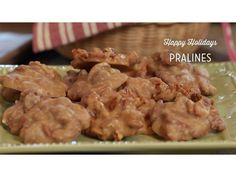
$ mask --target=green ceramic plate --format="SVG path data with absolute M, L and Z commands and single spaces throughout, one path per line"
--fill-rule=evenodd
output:
M 212 63 L 210 64 L 202 64 L 203 67 L 207 68 L 211 76 L 212 83 L 216 86 L 218 91 L 217 95 L 213 97 L 221 115 L 225 119 L 227 124 L 227 128 L 224 132 L 216 134 L 210 134 L 202 138 L 196 140 L 185 142 L 174 142 L 164 141 L 154 136 L 149 136 L 141 135 L 129 137 L 119 142 L 105 141 L 101 141 L 81 135 L 77 141 L 65 144 L 35 144 L 31 145 L 27 144 L 22 144 L 19 138 L 10 134 L 7 130 L 0 126 L 0 153 L 100 153 L 98 152 L 105 153 L 177 153 L 175 152 L 188 153 L 205 152 L 209 153 L 222 152 L 222 153 L 229 152 L 236 152 L 236 64 L 228 63 Z M 16 66 L 8 65 L 0 65 L 0 74 L 5 74 L 10 70 L 11 70 Z M 0 99 L 0 114 L 10 105 L 1 98 Z M 71 67 L 65 66 L 52 66 L 55 68 L 62 74 Z

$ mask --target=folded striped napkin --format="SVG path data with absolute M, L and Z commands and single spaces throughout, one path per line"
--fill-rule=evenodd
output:
M 222 25 L 224 36 L 227 49 L 229 58 L 232 61 L 236 61 L 236 54 L 233 38 L 232 33 L 232 29 L 230 24 L 228 23 L 222 23 Z
M 34 52 L 39 52 L 51 49 L 77 41 L 83 39 L 93 36 L 102 32 L 103 32 L 116 28 L 126 25 L 128 23 L 35 23 L 33 29 L 33 48 Z
M 33 51 L 37 53 L 43 51 L 48 50 L 64 45 L 77 41 L 87 38 L 106 31 L 123 26 L 129 24 L 127 23 L 70 23 L 66 22 L 68 23 L 38 23 L 34 24 L 33 31 Z M 232 32 L 231 27 L 229 23 L 222 23 L 222 25 L 226 46 L 228 51 L 229 59 L 232 61 L 236 61 L 236 53 L 233 40 L 232 37 Z

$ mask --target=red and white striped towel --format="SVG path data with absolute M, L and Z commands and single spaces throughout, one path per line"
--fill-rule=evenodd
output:
M 61 45 L 65 45 L 76 41 L 87 38 L 106 31 L 123 26 L 129 24 L 127 23 L 36 23 L 33 28 L 33 48 L 34 52 L 39 52 L 52 49 L 61 46 Z M 228 54 L 231 61 L 236 61 L 236 53 L 235 48 L 233 43 L 231 27 L 229 23 L 222 23 L 223 30 L 227 49 L 228 50 Z
M 33 29 L 33 48 L 34 52 L 39 52 L 47 50 L 52 49 L 59 46 L 68 44 L 85 38 L 93 36 L 102 32 L 103 32 L 116 28 L 126 25 L 128 24 L 126 23 L 35 23 Z
M 229 23 L 222 23 L 222 25 L 224 36 L 227 49 L 229 58 L 232 61 L 236 61 L 236 53 L 234 43 L 232 36 L 232 31 L 231 27 Z

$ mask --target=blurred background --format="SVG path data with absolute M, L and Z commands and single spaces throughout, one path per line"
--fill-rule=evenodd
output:
M 162 44 L 164 38 L 170 38 L 182 40 L 190 38 L 200 39 L 217 40 L 218 45 L 211 48 L 206 46 L 196 47 L 172 48 L 167 48 L 169 49 L 184 53 L 190 53 L 195 52 L 197 53 L 208 52 L 212 53 L 213 62 L 229 61 L 229 58 L 225 40 L 225 36 L 223 31 L 222 24 L 218 23 L 191 23 L 147 24 L 109 24 L 105 27 L 105 23 L 96 25 L 97 24 L 65 24 L 65 27 L 61 24 L 44 24 L 42 29 L 42 24 L 24 23 L 0 23 L 0 64 L 20 64 L 27 63 L 31 60 L 38 60 L 46 64 L 51 64 L 55 65 L 60 64 L 69 64 L 70 53 L 72 49 L 78 47 L 88 49 L 95 47 L 114 47 L 120 52 L 126 53 L 133 50 L 137 51 L 140 55 L 151 55 L 152 53 L 166 49 Z M 232 40 L 236 43 L 236 24 L 230 24 L 232 32 Z M 40 42 L 41 38 L 46 42 L 43 48 L 40 43 Z M 64 37 L 62 32 L 66 32 Z M 43 33 L 43 37 L 38 35 Z M 85 30 L 90 30 L 89 32 Z

